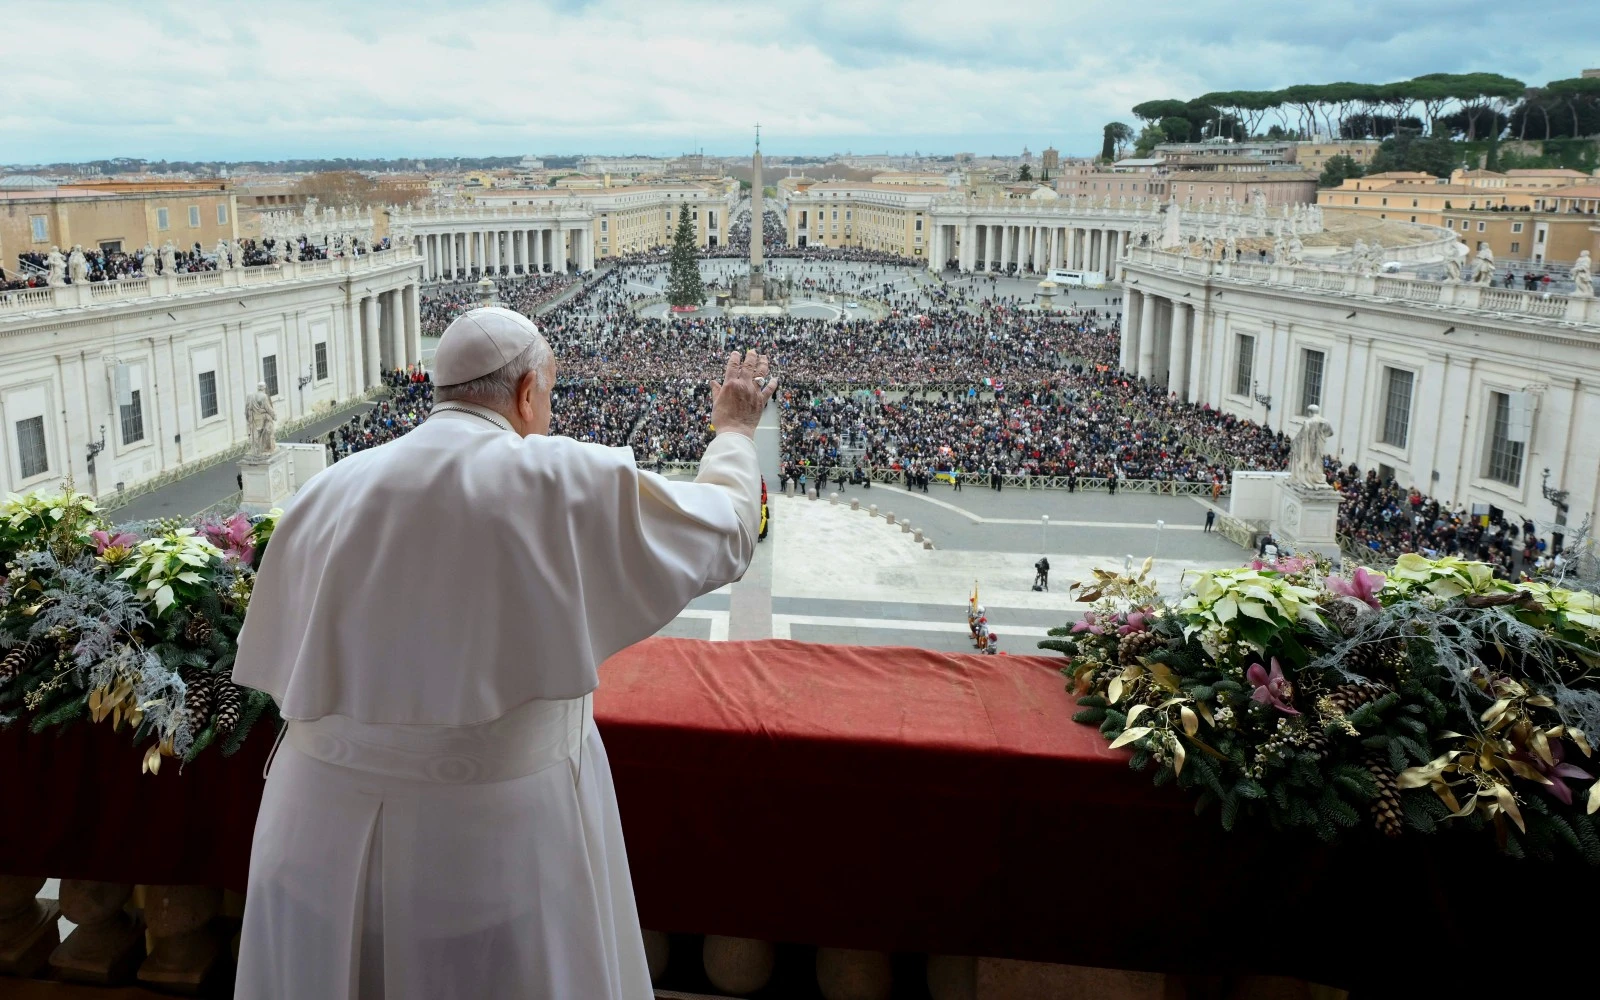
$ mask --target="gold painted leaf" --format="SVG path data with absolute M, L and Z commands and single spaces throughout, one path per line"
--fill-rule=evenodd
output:
M 1513 821 L 1522 832 L 1526 834 L 1526 828 L 1513 794 L 1507 786 L 1496 784 L 1494 788 L 1494 795 L 1497 803 Z
M 1186 705 L 1180 708 L 1180 714 L 1184 731 L 1188 736 L 1193 736 L 1198 732 L 1199 721 L 1198 717 L 1192 709 Z
M 1208 725 L 1215 727 L 1214 717 L 1210 706 L 1205 702 L 1200 702 L 1196 704 L 1199 713 L 1205 720 Z
M 1151 663 L 1150 670 L 1155 680 L 1158 685 L 1169 692 L 1177 690 L 1179 684 L 1177 676 L 1165 663 Z
M 1596 780 L 1591 786 L 1586 805 L 1586 812 L 1591 815 L 1600 810 L 1600 780 Z
M 1126 719 L 1125 726 L 1132 726 L 1137 719 L 1151 707 L 1146 704 L 1141 703 L 1131 708 L 1127 715 Z
M 1174 773 L 1180 775 L 1186 761 L 1186 751 L 1182 739 L 1175 739 L 1173 742 L 1174 754 Z
M 1117 748 L 1133 742 L 1147 735 L 1152 731 L 1150 727 L 1134 727 L 1125 730 L 1119 737 L 1110 744 L 1110 748 Z
M 1107 698 L 1109 703 L 1114 704 L 1121 700 L 1123 689 L 1123 682 L 1121 677 L 1113 678 L 1108 685 L 1107 692 Z

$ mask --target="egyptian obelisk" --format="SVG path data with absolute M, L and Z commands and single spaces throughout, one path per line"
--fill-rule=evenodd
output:
M 761 304 L 764 300 L 764 278 L 763 245 L 764 221 L 762 159 L 759 144 L 759 124 L 757 124 L 755 149 L 752 160 L 749 289 L 748 300 L 750 304 Z

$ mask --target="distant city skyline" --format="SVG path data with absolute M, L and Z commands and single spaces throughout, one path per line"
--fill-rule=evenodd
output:
M 1561 29 L 1525 46 L 1526 12 L 1492 0 L 1399 0 L 1378 11 L 1356 0 L 1333 0 L 1309 6 L 1207 0 L 1129 8 L 1104 2 L 1061 5 L 1028 0 L 977 10 L 968 2 L 737 4 L 700 0 L 429 3 L 331 4 L 287 0 L 267 6 L 89 3 L 71 9 L 38 3 L 7 10 L 8 35 L 28 40 L 8 55 L 7 100 L 0 115 L 5 160 L 15 163 L 77 162 L 123 156 L 156 161 L 532 155 L 737 155 L 748 151 L 757 119 L 773 155 L 968 153 L 1009 155 L 1054 144 L 1065 156 L 1096 153 L 1105 121 L 1136 123 L 1128 108 L 1144 100 L 1342 80 L 1388 81 L 1430 72 L 1497 71 L 1537 84 L 1576 73 L 1596 60 L 1587 40 L 1600 36 L 1600 8 L 1576 4 L 1559 14 Z

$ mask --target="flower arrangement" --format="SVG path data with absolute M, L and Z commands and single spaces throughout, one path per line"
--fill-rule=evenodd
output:
M 24 722 L 35 732 L 85 719 L 121 730 L 126 724 L 135 742 L 146 747 L 141 769 L 156 774 L 164 758 L 190 759 L 215 742 L 225 754 L 234 752 L 258 719 L 273 710 L 268 696 L 237 687 L 229 680 L 237 639 L 262 552 L 281 510 L 258 519 L 239 513 L 224 520 L 166 521 L 111 527 L 90 498 L 73 490 L 70 483 L 61 492 L 9 496 L 0 507 L 0 557 L 5 569 L 0 594 L 0 725 Z
M 1198 797 L 1197 809 L 1216 808 L 1225 829 L 1250 820 L 1332 841 L 1366 828 L 1382 835 L 1424 834 L 1455 827 L 1488 831 L 1508 854 L 1546 859 L 1575 854 L 1600 865 L 1600 761 L 1594 761 L 1593 735 L 1600 732 L 1600 599 L 1593 593 L 1496 579 L 1488 565 L 1454 558 L 1431 559 L 1403 555 L 1388 576 L 1359 568 L 1349 577 L 1328 574 L 1327 564 L 1304 558 L 1201 574 L 1177 601 L 1164 600 L 1148 583 L 1149 561 L 1138 575 L 1101 571 L 1079 588 L 1092 610 L 1039 645 L 1070 657 L 1064 672 L 1080 706 L 1076 721 L 1097 725 L 1113 747 L 1128 747 L 1134 770 L 1154 769 L 1156 784 L 1174 783 Z

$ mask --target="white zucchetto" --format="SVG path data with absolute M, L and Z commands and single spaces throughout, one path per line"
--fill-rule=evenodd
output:
M 536 324 L 521 314 L 503 307 L 484 307 L 471 310 L 452 321 L 445 330 L 435 355 L 432 376 L 435 384 L 447 386 L 465 383 L 499 370 L 531 345 L 540 334 Z

